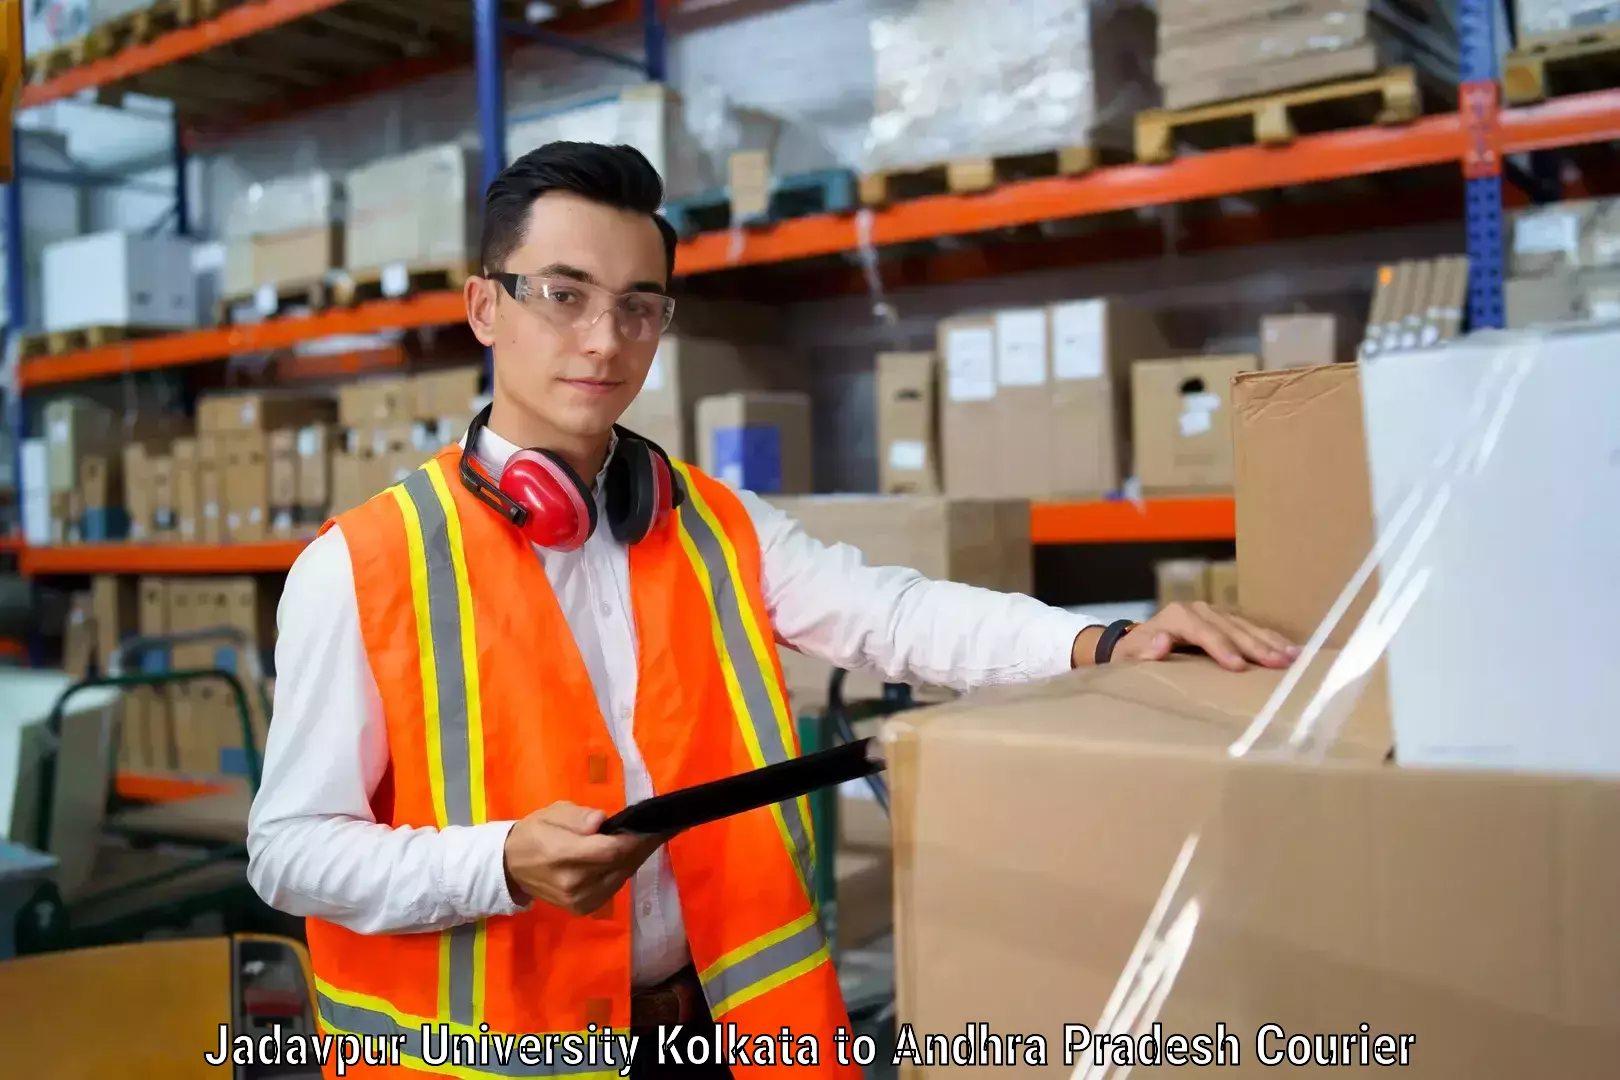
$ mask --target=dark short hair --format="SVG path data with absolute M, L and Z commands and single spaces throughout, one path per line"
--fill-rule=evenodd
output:
M 601 204 L 648 215 L 657 223 L 666 248 L 666 274 L 673 276 L 677 237 L 673 227 L 659 212 L 665 188 L 659 174 L 643 154 L 632 146 L 560 141 L 545 144 L 519 157 L 498 174 L 486 190 L 480 245 L 480 262 L 485 273 L 505 270 L 505 262 L 523 241 L 531 206 L 549 191 L 567 191 Z

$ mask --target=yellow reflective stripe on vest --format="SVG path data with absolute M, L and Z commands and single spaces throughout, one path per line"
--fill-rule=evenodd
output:
M 676 515 L 681 544 L 708 597 L 714 641 L 735 714 L 755 768 L 787 761 L 796 745 L 791 718 L 766 648 L 774 648 L 774 635 L 763 634 L 740 580 L 735 550 L 694 483 L 687 465 L 675 464 L 685 483 L 687 500 Z M 814 842 L 807 796 L 771 807 L 808 899 L 814 904 Z
M 727 1011 L 768 992 L 830 959 L 827 941 L 816 913 L 812 912 L 723 956 L 699 975 L 714 1018 L 718 1019 Z
M 389 490 L 401 509 L 411 566 L 411 591 L 417 629 L 429 770 L 438 827 L 477 825 L 486 822 L 481 711 L 474 619 L 459 521 L 452 496 L 436 458 Z M 487 944 L 484 921 L 455 926 L 440 935 L 439 1017 L 471 1027 L 483 1017 Z
M 408 1015 L 381 998 L 341 991 L 317 978 L 316 1006 L 322 1027 L 331 1033 L 387 1041 L 389 1055 L 398 1046 L 400 1063 L 463 1080 L 515 1077 L 564 1077 L 580 1080 L 621 1076 L 622 1056 L 617 1042 L 611 1043 L 612 1060 L 605 1058 L 610 1049 L 595 1035 L 594 1061 L 590 1055 L 592 1035 L 584 1032 L 522 1035 L 484 1031 L 479 1028 Z M 472 1036 L 471 1044 L 457 1036 Z

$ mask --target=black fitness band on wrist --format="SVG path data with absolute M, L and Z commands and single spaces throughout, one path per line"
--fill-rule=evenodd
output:
M 1108 625 L 1102 633 L 1097 642 L 1094 654 L 1094 663 L 1099 666 L 1109 663 L 1113 651 L 1119 640 L 1138 624 L 1128 619 L 1119 619 Z

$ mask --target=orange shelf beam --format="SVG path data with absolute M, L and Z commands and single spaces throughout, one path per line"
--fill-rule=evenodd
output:
M 20 562 L 23 575 L 75 574 L 135 574 L 270 573 L 288 570 L 307 540 L 284 540 L 271 542 L 214 545 L 194 544 L 88 543 L 23 549 Z
M 313 316 L 274 318 L 261 323 L 199 330 L 136 340 L 69 353 L 33 358 L 20 364 L 19 383 L 24 388 L 211 361 L 243 353 L 283 349 L 328 336 L 372 334 L 387 330 L 450 324 L 465 319 L 464 301 L 460 291 L 426 292 L 407 299 L 376 301 L 349 308 L 329 309 Z
M 1200 541 L 1229 541 L 1235 538 L 1235 510 L 1231 496 L 1153 499 L 1140 504 L 1128 501 L 1045 502 L 1032 506 L 1031 541 L 1038 545 L 1101 543 Z
M 870 243 L 877 246 L 994 230 L 1048 221 L 1210 198 L 1460 161 L 1465 138 L 1457 114 L 1444 114 L 1400 126 L 1368 128 L 1306 136 L 1285 147 L 1245 146 L 1187 156 L 1163 165 L 1127 165 L 1100 169 L 1080 177 L 1038 179 L 1004 185 L 983 194 L 934 196 L 900 203 L 871 213 Z M 700 235 L 680 246 L 676 274 L 687 275 L 836 254 L 859 249 L 856 218 L 848 213 L 793 219 L 734 237 L 730 231 Z
M 231 790 L 231 786 L 225 783 L 206 781 L 189 777 L 119 771 L 114 776 L 114 790 L 120 798 L 133 801 L 158 802 L 171 802 L 223 793 Z
M 1502 153 L 1514 153 L 1600 143 L 1620 139 L 1620 90 L 1603 90 L 1553 99 L 1540 104 L 1504 109 L 1499 114 Z
M 148 43 L 133 45 L 113 55 L 71 68 L 50 79 L 22 89 L 18 109 L 27 109 L 73 96 L 81 91 L 115 83 L 342 4 L 345 0 L 258 0 L 233 7 L 217 17 L 166 32 Z

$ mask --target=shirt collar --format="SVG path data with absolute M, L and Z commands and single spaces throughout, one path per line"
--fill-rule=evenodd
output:
M 497 482 L 509 460 L 521 448 L 498 434 L 486 425 L 480 432 L 479 445 L 474 448 L 474 457 Z M 610 435 L 609 447 L 601 470 L 596 475 L 594 488 L 598 501 L 603 498 L 607 466 L 611 462 L 617 446 L 616 428 Z M 459 443 L 465 448 L 466 438 L 465 433 Z

